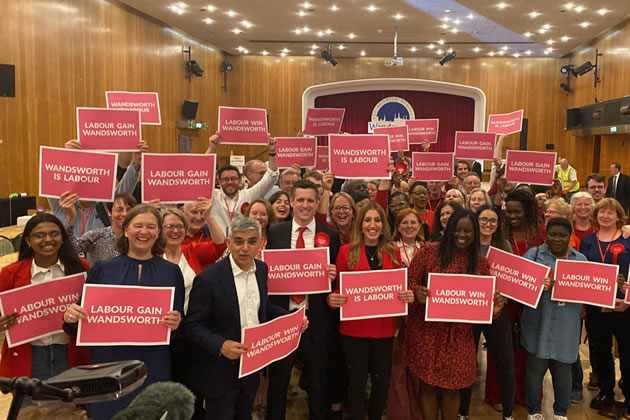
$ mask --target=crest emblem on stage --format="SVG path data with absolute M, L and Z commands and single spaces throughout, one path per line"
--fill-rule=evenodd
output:
M 368 132 L 372 134 L 373 128 L 380 127 L 387 127 L 404 125 L 406 120 L 410 120 L 415 119 L 415 113 L 410 103 L 400 97 L 392 96 L 383 99 L 376 104 L 372 112 L 371 120 L 368 124 Z

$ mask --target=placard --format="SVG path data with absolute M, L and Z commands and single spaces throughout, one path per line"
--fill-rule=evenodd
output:
M 140 111 L 141 120 L 141 124 L 146 125 L 161 125 L 161 118 L 158 94 L 157 92 L 138 92 L 116 91 L 107 91 L 106 94 L 107 107 L 110 109 L 118 109 L 135 110 Z
M 501 250 L 494 247 L 490 247 L 487 256 L 490 267 L 491 274 L 496 277 L 496 288 L 502 295 L 535 309 L 537 306 L 544 287 L 542 280 L 550 275 L 551 268 L 542 264 L 527 259 Z
M 327 171 L 329 168 L 329 150 L 328 146 L 317 146 L 317 151 L 316 164 L 315 168 L 318 170 Z
M 428 182 L 433 181 L 440 182 L 447 181 L 454 176 L 454 158 L 453 153 L 423 152 L 412 152 L 412 173 L 414 178 L 418 181 L 424 181 Z
M 554 176 L 556 157 L 556 152 L 550 152 L 524 151 L 516 150 L 508 150 L 506 156 L 506 161 L 505 180 L 517 183 L 521 182 L 538 185 L 552 185 Z
M 214 189 L 216 168 L 216 155 L 212 154 L 159 154 L 143 153 L 141 166 L 142 174 L 142 202 L 158 199 L 163 203 L 177 203 L 196 202 L 200 197 L 211 198 Z
M 314 137 L 276 137 L 277 144 L 276 147 L 276 159 L 278 168 L 288 168 L 295 164 L 303 168 L 315 167 L 316 163 L 316 157 L 317 139 Z
M 503 134 L 513 134 L 522 131 L 523 109 L 511 113 L 503 114 L 490 114 L 488 120 L 488 133 Z
M 267 116 L 265 109 L 253 108 L 241 108 L 220 106 L 218 118 L 219 124 L 219 131 L 221 138 L 221 144 L 263 145 L 268 145 L 268 139 Z
M 425 316 L 425 321 L 454 322 L 488 324 L 492 323 L 494 302 L 493 297 L 495 289 L 495 277 L 464 274 L 451 274 L 429 273 L 427 286 L 430 294 L 426 301 Z
M 331 292 L 331 286 L 327 270 L 329 263 L 329 257 L 328 247 L 318 248 L 288 249 L 269 250 L 263 248 L 262 259 L 268 266 L 268 294 L 275 295 L 309 294 Z
M 617 265 L 583 261 L 561 260 L 556 260 L 556 265 L 554 271 L 555 283 L 552 289 L 551 300 L 558 301 L 588 304 L 612 309 L 615 307 L 615 303 L 617 288 L 617 275 L 619 271 L 619 266 Z
M 83 150 L 129 151 L 137 151 L 141 138 L 141 123 L 140 111 L 115 109 L 99 108 L 77 107 L 76 110 L 77 132 L 77 138 L 80 143 Z
M 0 293 L 0 312 L 3 316 L 19 313 L 17 324 L 6 331 L 7 346 L 10 348 L 42 338 L 62 331 L 63 315 L 69 306 L 78 301 L 87 274 L 84 272 L 25 286 Z
M 408 128 L 405 124 L 404 126 L 397 126 L 374 128 L 373 133 L 376 135 L 388 135 L 389 137 L 390 152 L 405 151 L 409 151 L 409 145 Z
M 340 307 L 340 321 L 348 320 L 367 319 L 407 315 L 408 305 L 399 298 L 399 293 L 407 290 L 407 268 L 402 269 L 363 271 L 352 271 L 339 273 L 339 293 L 347 298 L 346 303 Z
M 116 154 L 40 146 L 39 171 L 39 197 L 59 198 L 65 192 L 76 193 L 81 200 L 98 201 L 114 201 L 115 191 L 118 155 Z
M 340 133 L 345 111 L 345 109 L 329 108 L 308 108 L 306 118 L 303 134 L 308 135 L 316 136 Z
M 492 160 L 494 156 L 494 151 L 496 139 L 496 135 L 492 133 L 473 132 L 457 131 L 455 134 L 455 143 L 454 154 L 457 159 L 469 159 Z
M 389 138 L 385 135 L 329 135 L 329 157 L 330 169 L 336 178 L 347 179 L 389 179 L 390 175 L 388 171 L 390 150 L 389 149 Z
M 170 343 L 170 330 L 162 322 L 163 318 L 173 307 L 174 287 L 157 287 L 85 284 L 83 288 L 81 305 L 87 314 L 87 320 L 79 320 L 78 326 L 77 345 L 88 346 L 103 346 L 132 345 L 137 346 L 166 345 Z
M 301 307 L 299 310 L 259 325 L 254 327 L 250 327 L 242 329 L 242 343 L 248 347 L 248 351 L 240 357 L 239 372 L 239 378 L 243 377 L 256 372 L 274 362 L 284 358 L 290 354 L 298 348 L 300 342 L 302 325 L 305 314 L 305 307 Z
M 418 119 L 414 120 L 406 120 L 405 123 L 408 128 L 408 132 L 409 144 L 433 143 L 437 143 L 439 130 L 439 119 Z

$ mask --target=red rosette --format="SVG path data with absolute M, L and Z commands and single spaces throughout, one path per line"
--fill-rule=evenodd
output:
M 407 173 L 409 168 L 408 169 L 408 165 L 404 161 L 400 161 L 394 165 L 395 170 L 397 173 L 402 175 Z
M 613 256 L 612 264 L 617 264 L 618 258 L 619 255 L 624 252 L 625 248 L 624 245 L 618 243 L 611 246 L 610 250 Z
M 325 247 L 329 246 L 330 242 L 330 238 L 328 234 L 323 232 L 322 232 L 315 234 L 314 243 L 315 247 Z
M 249 206 L 249 204 L 248 202 L 244 202 L 241 206 L 240 210 L 243 215 L 245 214 Z

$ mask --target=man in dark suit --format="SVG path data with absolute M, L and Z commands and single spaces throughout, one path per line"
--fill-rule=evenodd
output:
M 241 328 L 255 326 L 288 313 L 287 310 L 275 305 L 267 298 L 267 264 L 255 259 L 261 245 L 261 235 L 260 224 L 255 220 L 239 216 L 231 222 L 228 244 L 231 255 L 211 266 L 196 277 L 190 294 L 188 310 L 184 325 L 185 332 L 195 344 L 192 357 L 193 376 L 191 385 L 194 390 L 205 397 L 206 407 L 206 419 L 244 419 L 251 419 L 252 408 L 259 382 L 259 374 L 255 373 L 238 379 L 239 358 L 249 350 L 241 341 Z M 304 329 L 308 325 L 305 317 Z
M 333 312 L 326 302 L 327 293 L 293 296 L 271 296 L 271 301 L 289 311 L 295 311 L 305 305 L 310 327 L 302 337 L 298 350 L 288 357 L 269 365 L 269 384 L 267 404 L 267 420 L 285 420 L 287 392 L 293 366 L 298 353 L 302 356 L 308 396 L 309 416 L 311 420 L 327 419 L 329 408 L 328 381 L 328 344 L 333 336 L 338 333 Z M 267 236 L 267 249 L 281 249 L 312 248 L 318 246 L 328 246 L 330 261 L 328 268 L 329 277 L 332 283 L 336 275 L 335 263 L 340 244 L 338 233 L 326 225 L 318 222 L 314 218 L 320 196 L 318 187 L 309 180 L 299 180 L 293 186 L 290 196 L 290 201 L 293 212 L 293 219 L 270 229 Z
M 627 215 L 630 207 L 630 176 L 621 173 L 621 163 L 615 162 L 610 167 L 611 176 L 609 179 L 605 197 L 615 198 L 622 206 Z

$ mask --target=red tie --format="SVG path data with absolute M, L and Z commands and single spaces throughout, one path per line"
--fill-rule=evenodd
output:
M 307 227 L 300 227 L 298 237 L 296 241 L 296 249 L 301 249 L 305 248 L 305 244 L 303 235 L 304 231 L 308 229 Z M 291 300 L 299 305 L 300 304 L 305 300 L 305 295 L 291 295 Z

